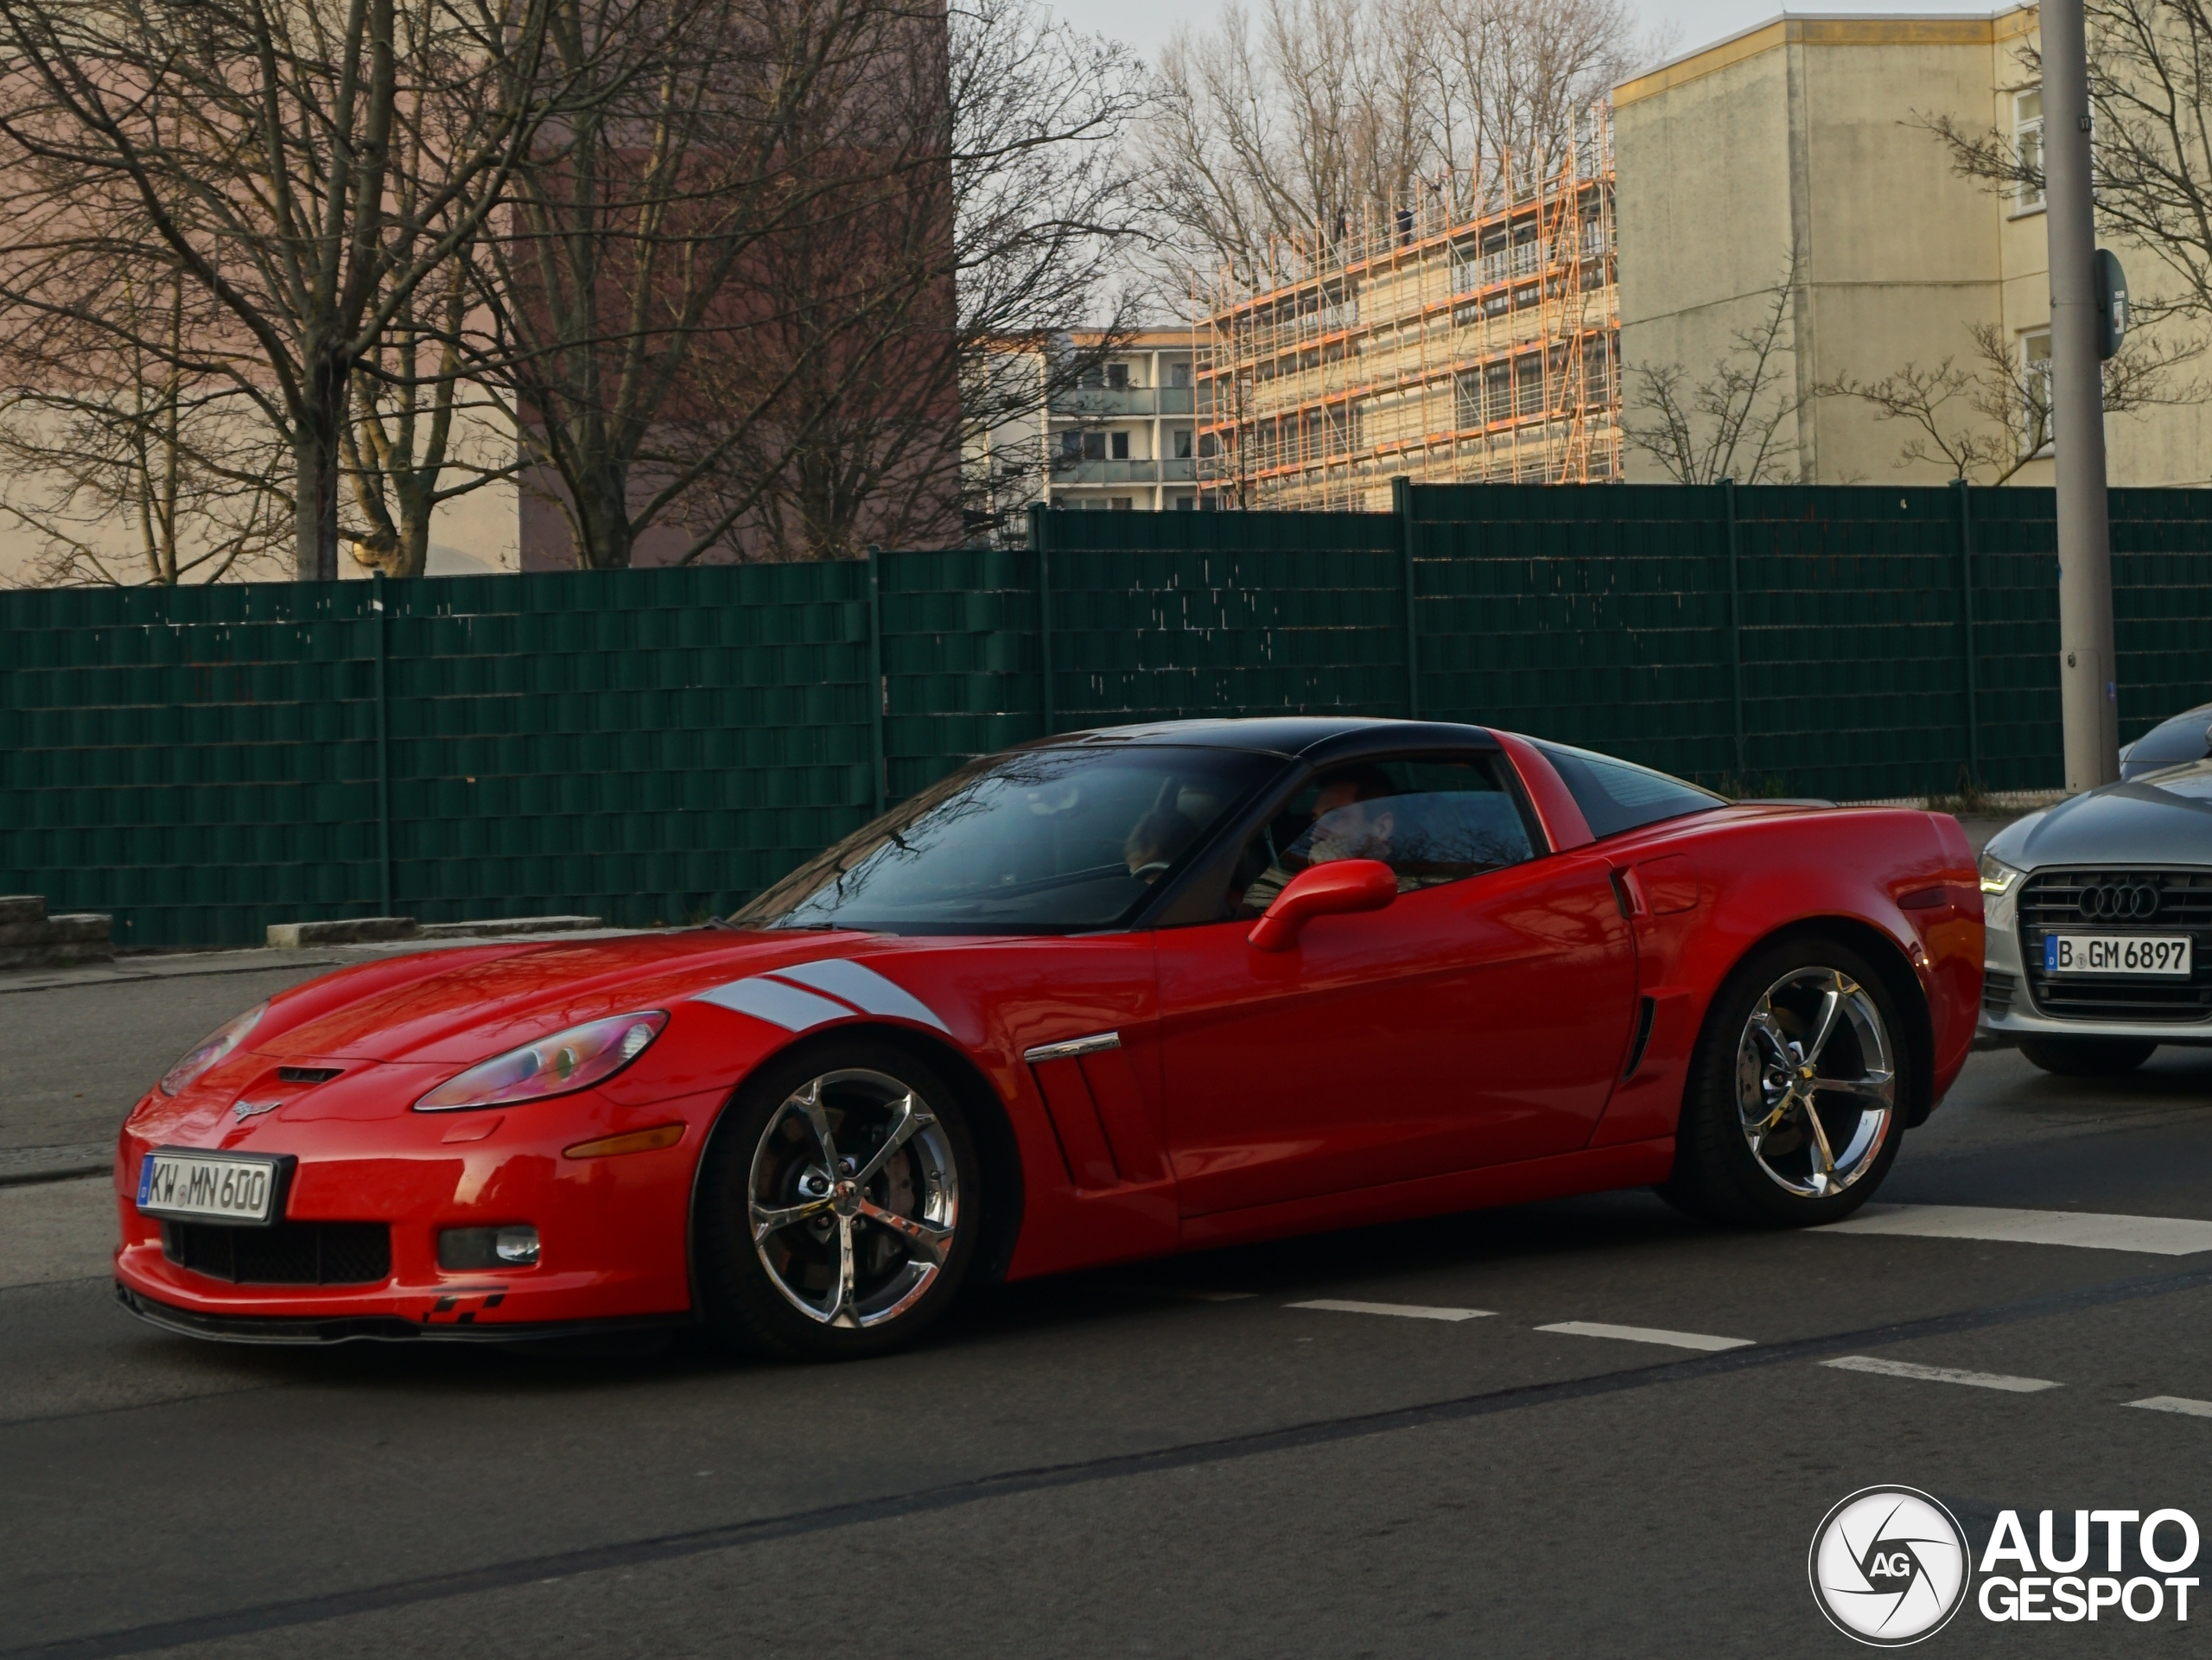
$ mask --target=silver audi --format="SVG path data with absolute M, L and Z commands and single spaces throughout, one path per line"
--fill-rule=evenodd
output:
M 2049 1072 L 2070 1075 L 2113 1074 L 2140 1066 L 2159 1044 L 2212 1045 L 2212 705 L 2171 719 L 2122 752 L 2122 779 L 2020 819 L 1992 839 L 1980 863 L 1987 921 L 1982 1028 L 2015 1040 L 2028 1060 Z

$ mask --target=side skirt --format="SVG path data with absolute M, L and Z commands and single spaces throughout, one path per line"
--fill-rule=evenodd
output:
M 1674 1138 L 1669 1136 L 1265 1205 L 1183 1218 L 1180 1238 L 1185 1249 L 1208 1248 L 1332 1229 L 1652 1185 L 1666 1180 L 1673 1169 Z

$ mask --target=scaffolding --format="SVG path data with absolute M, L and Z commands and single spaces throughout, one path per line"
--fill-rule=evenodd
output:
M 1420 481 L 1592 482 L 1621 477 L 1617 270 L 1610 125 L 1598 111 L 1556 172 L 1472 201 L 1444 180 L 1422 190 L 1413 202 L 1271 243 L 1259 293 L 1247 292 L 1224 270 L 1210 296 L 1194 296 L 1199 479 L 1204 506 L 1388 511 L 1392 476 Z

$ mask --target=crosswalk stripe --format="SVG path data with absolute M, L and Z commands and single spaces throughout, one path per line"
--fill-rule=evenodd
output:
M 2158 1396 L 2125 1403 L 2129 1407 L 2185 1415 L 2212 1417 L 2212 1402 L 2181 1397 Z
M 2036 1392 L 2062 1386 L 2054 1381 L 1921 1364 L 1873 1357 L 1853 1355 L 1827 1359 L 1818 1364 L 1831 1368 L 1923 1381 L 1955 1383 L 2013 1392 Z
M 1825 1234 L 1892 1235 L 2056 1245 L 2174 1256 L 2212 1250 L 2212 1222 L 2185 1218 L 1973 1206 L 1868 1203 L 1849 1218 L 1815 1231 Z
M 1473 1319 L 1494 1317 L 1494 1311 L 1453 1307 L 1421 1306 L 1320 1298 L 1286 1305 L 1294 1308 L 1370 1314 L 1447 1321 L 1462 1321 Z
M 1540 1332 L 1632 1341 L 1702 1351 L 1713 1352 L 1752 1345 L 1751 1340 L 1662 1329 L 1594 1322 L 1570 1321 L 1537 1326 Z

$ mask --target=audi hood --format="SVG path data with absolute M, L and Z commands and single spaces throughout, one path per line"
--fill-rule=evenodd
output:
M 2183 765 L 2088 792 L 2007 827 L 1988 843 L 1989 855 L 2022 870 L 2072 865 L 2212 864 L 2212 759 Z

